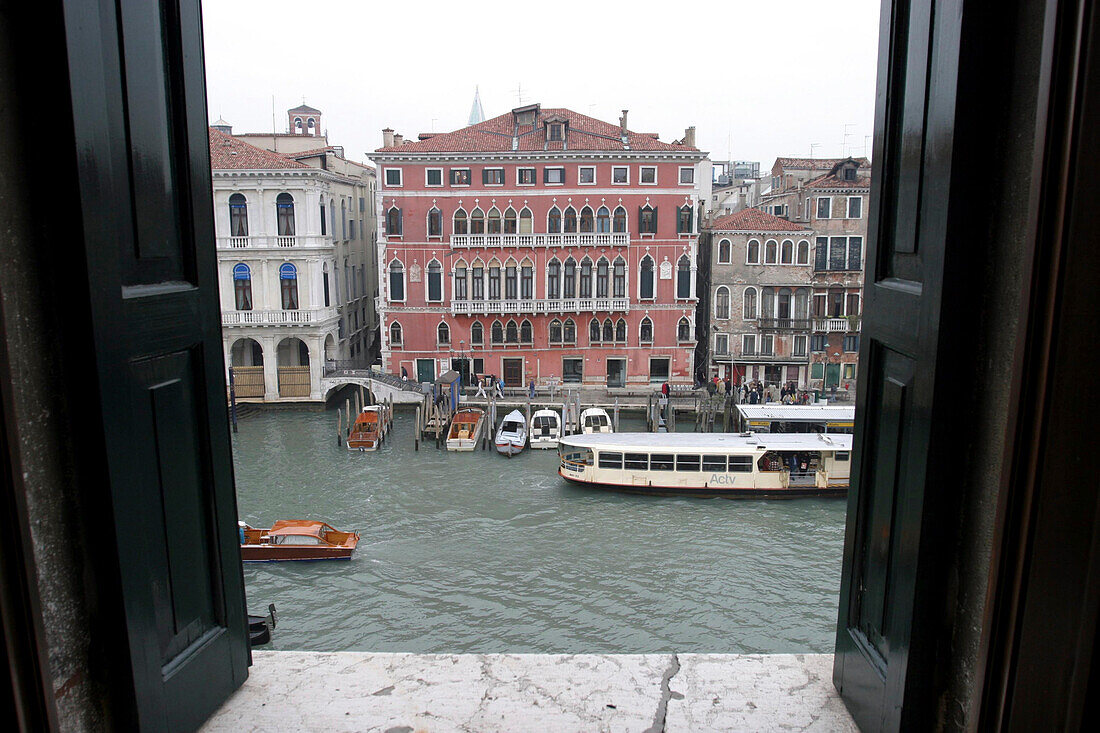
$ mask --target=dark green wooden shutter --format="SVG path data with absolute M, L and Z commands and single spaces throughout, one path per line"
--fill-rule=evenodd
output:
M 897 0 L 884 6 L 877 96 L 873 176 L 866 261 L 865 308 L 862 331 L 855 438 L 833 680 L 862 730 L 931 729 L 936 645 L 935 614 L 917 610 L 932 606 L 943 591 L 941 543 L 936 540 L 945 519 L 934 511 L 950 488 L 933 478 L 959 457 L 957 435 L 945 443 L 943 427 L 953 409 L 943 398 L 946 365 L 937 369 L 943 318 L 958 319 L 958 314 L 944 308 L 946 235 L 951 211 L 952 150 L 957 112 L 955 93 L 959 79 L 960 9 L 932 14 L 933 0 Z M 937 416 L 943 421 L 940 432 L 933 431 Z
M 117 688 L 126 689 L 138 724 L 146 730 L 192 730 L 246 679 L 249 658 L 228 425 L 215 258 L 200 11 L 198 0 L 159 3 L 65 0 L 64 7 L 80 198 L 84 252 L 68 255 L 86 258 L 90 302 L 86 304 L 91 331 L 87 366 L 97 371 L 98 394 L 89 396 L 89 412 L 79 429 L 92 440 L 101 439 L 112 521 L 89 541 L 116 555 L 127 637 L 105 653 L 122 655 L 128 677 L 111 680 Z

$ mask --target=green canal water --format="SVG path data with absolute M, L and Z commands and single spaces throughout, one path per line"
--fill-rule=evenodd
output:
M 350 562 L 246 564 L 244 574 L 250 610 L 256 614 L 276 602 L 280 619 L 270 649 L 344 651 L 579 653 L 727 652 L 732 653 L 830 652 L 836 621 L 845 512 L 843 499 L 748 500 L 686 499 L 622 495 L 572 486 L 556 475 L 556 451 L 528 451 L 510 460 L 491 451 L 459 454 L 424 446 L 413 451 L 411 413 L 398 413 L 392 435 L 378 453 L 352 454 L 335 444 L 336 411 L 275 410 L 244 417 L 233 440 L 239 517 L 257 527 L 284 518 L 320 518 L 339 529 L 357 529 L 363 538 Z M 623 419 L 621 430 L 640 429 L 641 422 Z

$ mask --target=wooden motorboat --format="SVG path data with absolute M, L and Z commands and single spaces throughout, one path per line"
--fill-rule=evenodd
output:
M 532 418 L 530 432 L 529 444 L 532 449 L 549 449 L 556 448 L 561 436 L 561 417 L 555 410 L 543 409 L 535 412 Z
M 361 536 L 356 532 L 342 532 L 323 522 L 312 520 L 278 520 L 269 529 L 253 528 L 243 522 L 239 522 L 242 562 L 350 559 Z
M 518 410 L 512 410 L 503 420 L 496 434 L 494 442 L 497 451 L 503 455 L 510 457 L 520 453 L 525 449 L 527 441 L 527 426 L 525 416 Z
M 483 409 L 468 407 L 458 409 L 452 418 L 446 441 L 446 449 L 452 451 L 473 451 L 481 437 L 485 422 Z
M 582 411 L 580 416 L 581 430 L 583 434 L 614 433 L 610 418 L 605 410 L 601 408 L 589 408 Z
M 392 424 L 392 409 L 386 405 L 371 405 L 363 408 L 352 427 L 348 436 L 346 444 L 349 451 L 376 451 Z

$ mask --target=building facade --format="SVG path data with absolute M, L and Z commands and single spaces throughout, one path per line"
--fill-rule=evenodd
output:
M 627 128 L 625 111 L 617 126 L 565 109 L 545 109 L 535 103 L 451 133 L 421 136 L 414 142 L 384 130 L 384 144 L 373 157 L 380 174 L 378 196 L 384 368 L 424 382 L 453 367 L 469 380 L 476 375 L 494 374 L 511 386 L 559 383 L 615 388 L 692 380 L 698 210 L 709 168 L 690 128 L 682 141 L 667 143 Z
M 232 367 L 238 398 L 269 402 L 323 400 L 320 383 L 325 365 L 346 360 L 367 360 L 377 326 L 372 335 L 374 258 L 371 246 L 376 229 L 373 217 L 374 169 L 347 161 L 322 138 L 304 139 L 296 145 L 279 140 L 286 153 L 280 154 L 234 137 L 226 124 L 210 128 L 210 148 L 224 346 L 227 368 Z M 315 130 L 319 125 L 319 113 L 301 122 L 304 130 L 312 118 Z M 293 127 L 296 109 L 290 112 Z

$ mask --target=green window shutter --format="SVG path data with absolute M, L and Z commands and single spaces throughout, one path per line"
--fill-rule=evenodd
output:
M 824 366 L 822 362 L 814 362 L 811 366 L 811 379 L 822 379 L 824 375 Z

